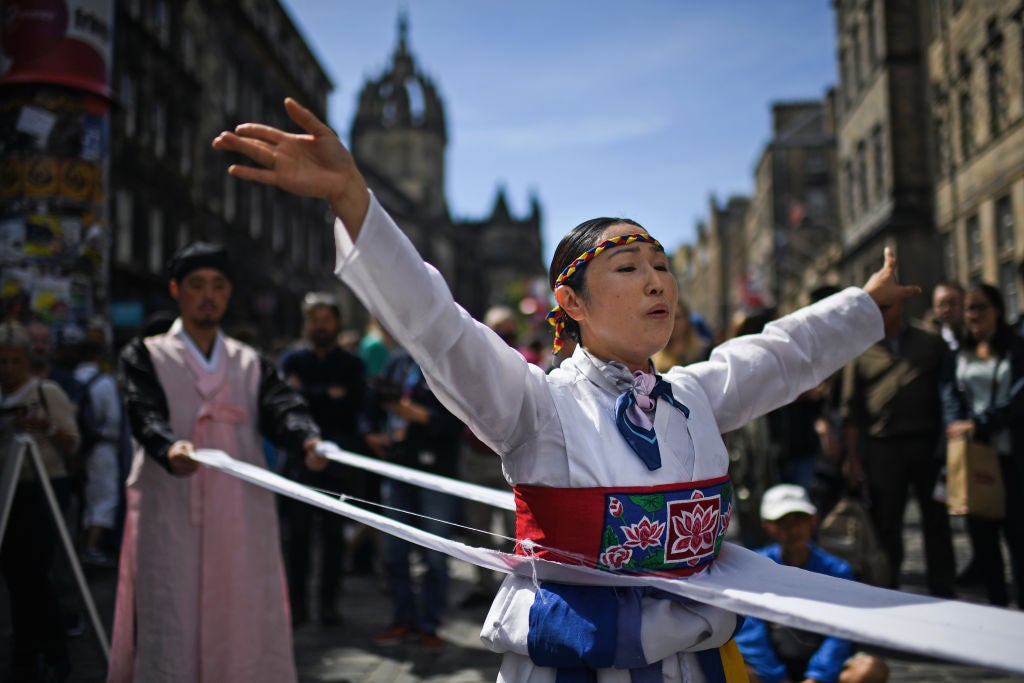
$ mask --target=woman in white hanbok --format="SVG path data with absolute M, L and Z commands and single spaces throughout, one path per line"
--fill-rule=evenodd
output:
M 917 292 L 896 282 L 892 254 L 862 290 L 854 287 L 770 324 L 762 334 L 736 339 L 717 348 L 709 360 L 655 375 L 649 358 L 665 346 L 672 331 L 679 291 L 664 250 L 642 227 L 626 219 L 602 218 L 583 223 L 561 240 L 552 263 L 551 276 L 558 305 L 553 313 L 560 339 L 568 335 L 578 342 L 574 354 L 548 375 L 532 364 L 454 302 L 439 272 L 427 265 L 369 191 L 352 158 L 329 127 L 292 100 L 285 101 L 288 114 L 306 133 L 292 134 L 261 124 L 244 124 L 215 138 L 214 148 L 243 153 L 259 166 L 232 165 L 232 176 L 327 200 L 336 216 L 337 274 L 418 362 L 439 399 L 501 457 L 503 472 L 516 493 L 519 550 L 614 571 L 681 576 L 711 570 L 732 511 L 727 452 L 719 435 L 784 404 L 827 377 L 883 336 L 879 307 Z M 733 613 L 652 590 L 570 586 L 509 576 L 500 589 L 482 630 L 484 643 L 504 656 L 498 680 L 511 682 L 714 681 L 747 680 L 732 638 L 738 619 Z

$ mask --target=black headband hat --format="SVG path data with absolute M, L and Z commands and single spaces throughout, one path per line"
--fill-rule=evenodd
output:
M 195 242 L 184 247 L 175 254 L 168 263 L 168 274 L 170 279 L 180 281 L 192 271 L 202 268 L 211 268 L 219 270 L 229 279 L 231 279 L 228 256 L 226 249 L 219 245 L 202 242 Z

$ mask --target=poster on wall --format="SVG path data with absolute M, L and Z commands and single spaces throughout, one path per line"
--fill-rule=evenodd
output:
M 32 288 L 30 306 L 31 312 L 47 322 L 52 323 L 67 323 L 71 318 L 72 307 L 71 288 L 70 279 L 55 277 L 40 277 L 35 280 Z
M 61 218 L 55 215 L 33 214 L 26 217 L 25 245 L 24 254 L 29 257 L 55 257 L 59 255 L 62 241 Z
M 107 220 L 107 167 L 109 163 L 110 89 L 114 10 L 114 0 L 0 0 L 0 87 L 0 99 L 0 263 L 0 314 L 9 317 L 39 316 L 57 328 L 70 323 L 83 326 L 109 315 L 109 240 Z
M 24 256 L 26 233 L 24 218 L 19 216 L 0 220 L 0 264 L 15 263 L 21 260 Z

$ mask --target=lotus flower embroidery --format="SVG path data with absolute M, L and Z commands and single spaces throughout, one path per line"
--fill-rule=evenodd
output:
M 733 506 L 731 500 L 724 514 L 721 515 L 721 527 L 720 534 L 724 534 L 728 528 L 731 520 L 731 516 L 733 511 Z
M 619 569 L 627 562 L 631 559 L 633 552 L 632 550 L 623 546 L 613 546 L 608 548 L 599 556 L 599 562 L 613 569 Z
M 712 548 L 717 533 L 718 513 L 716 506 L 712 504 L 705 507 L 695 505 L 692 511 L 682 511 L 679 515 L 672 518 L 673 530 L 675 534 L 671 550 L 672 554 L 696 553 L 702 548 Z
M 623 510 L 623 506 L 621 502 L 618 498 L 612 497 L 609 500 L 609 507 L 608 505 L 609 513 L 614 517 L 621 517 Z
M 661 545 L 661 538 L 665 530 L 665 524 L 660 522 L 652 522 L 649 518 L 645 516 L 636 524 L 621 527 L 626 537 L 626 541 L 623 545 L 630 548 L 638 547 L 642 549 Z

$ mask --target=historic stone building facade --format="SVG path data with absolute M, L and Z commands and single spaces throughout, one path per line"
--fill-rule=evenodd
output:
M 174 308 L 166 289 L 165 263 L 180 245 L 199 239 L 227 244 L 234 260 L 236 296 L 225 323 L 230 330 L 247 333 L 263 346 L 287 340 L 300 332 L 300 298 L 311 289 L 333 290 L 343 297 L 349 325 L 360 326 L 367 314 L 333 276 L 333 218 L 320 201 L 234 180 L 225 172 L 232 158 L 209 147 L 215 133 L 252 119 L 292 130 L 281 103 L 286 96 L 295 97 L 324 119 L 332 83 L 277 0 L 244 0 L 234 5 L 198 0 L 173 3 L 162 0 L 117 0 L 113 86 L 118 104 L 111 120 L 110 219 L 113 237 L 111 279 L 116 342 L 136 333 L 143 318 L 159 308 Z M 543 276 L 539 203 L 532 197 L 528 216 L 512 217 L 503 192 L 497 191 L 492 215 L 477 221 L 452 219 L 444 193 L 447 134 L 443 103 L 433 82 L 418 70 L 407 45 L 407 27 L 403 18 L 389 70 L 363 86 L 351 131 L 351 148 L 374 192 L 423 254 L 447 279 L 457 299 L 475 315 L 526 290 L 525 280 Z
M 1018 2 L 943 0 L 932 4 L 930 40 L 927 49 L 928 75 L 933 101 L 932 115 L 935 221 L 941 246 L 941 275 L 966 283 L 985 281 L 999 286 L 1007 300 L 1007 309 L 1013 317 L 1022 304 L 1017 269 L 1024 253 L 1024 230 L 1017 216 L 1024 216 L 1024 5 Z
M 116 4 L 113 83 L 117 104 L 111 121 L 110 216 L 113 237 L 111 279 L 116 342 L 136 332 L 143 317 L 159 308 L 174 308 L 167 293 L 165 263 L 178 247 L 197 239 L 223 243 L 229 248 L 234 264 L 235 295 L 225 323 L 229 330 L 249 332 L 260 344 L 297 334 L 300 323 L 299 301 L 307 289 L 334 287 L 331 220 L 321 202 L 234 180 L 225 172 L 232 158 L 209 147 L 215 133 L 251 119 L 293 129 L 281 106 L 285 96 L 293 96 L 324 118 L 331 82 L 277 0 L 245 0 L 229 4 L 199 0 L 118 0 Z
M 675 261 L 680 284 L 692 307 L 703 315 L 716 334 L 726 336 L 736 315 L 771 306 L 787 312 L 806 302 L 806 293 L 821 284 L 837 282 L 838 242 L 838 220 L 836 214 L 835 163 L 835 140 L 830 96 L 821 101 L 779 102 L 772 107 L 772 138 L 759 157 L 754 178 L 755 189 L 752 197 L 732 196 L 723 203 L 713 196 L 709 202 L 709 219 L 698 227 L 696 243 L 686 249 L 687 256 Z
M 763 292 L 784 312 L 805 302 L 805 294 L 820 284 L 862 284 L 880 265 L 884 246 L 895 248 L 901 279 L 929 289 L 940 280 L 953 279 L 966 284 L 986 280 L 1002 289 L 1011 319 L 1024 308 L 1019 268 L 1024 254 L 1024 154 L 1024 3 L 995 0 L 835 0 L 839 80 L 823 102 L 780 103 L 773 108 L 773 137 L 760 158 L 754 177 L 755 189 L 745 216 L 744 240 L 730 239 L 732 252 L 722 252 L 726 242 L 714 201 L 710 209 L 713 219 L 699 230 L 679 279 L 704 283 L 717 292 L 724 281 L 728 296 L 710 293 L 699 300 L 705 315 L 721 317 L 719 306 L 735 309 L 749 292 Z M 912 314 L 922 314 L 929 297 L 919 297 L 908 304 Z
M 784 313 L 803 305 L 810 290 L 838 279 L 835 270 L 839 229 L 836 198 L 833 96 L 831 92 L 822 100 L 779 102 L 772 105 L 772 138 L 763 151 L 755 169 L 755 189 L 746 218 L 743 245 L 748 252 L 733 300 L 738 306 L 755 307 L 759 301 Z
M 929 145 L 930 111 L 925 64 L 927 34 L 924 19 L 926 3 L 913 0 L 892 3 L 882 0 L 839 0 L 834 3 L 839 51 L 839 84 L 836 89 L 839 201 L 842 232 L 844 281 L 861 284 L 880 265 L 884 246 L 892 246 L 900 262 L 900 278 L 929 288 L 939 276 L 935 266 L 939 256 L 933 221 Z M 922 297 L 910 305 L 920 313 L 928 303 Z

